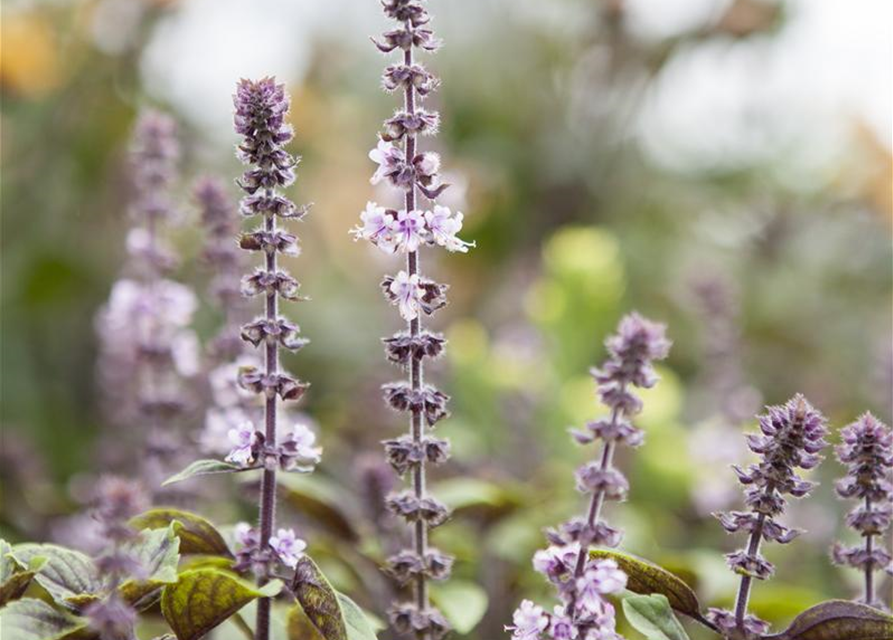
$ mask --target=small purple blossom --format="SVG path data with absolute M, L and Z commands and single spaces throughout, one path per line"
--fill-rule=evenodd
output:
M 270 537 L 269 543 L 270 547 L 282 563 L 290 568 L 294 569 L 307 546 L 305 541 L 297 538 L 293 530 L 280 528 L 275 535 Z
M 235 463 L 242 466 L 250 466 L 257 456 L 258 433 L 254 426 L 251 422 L 245 422 L 237 428 L 232 429 L 227 433 L 232 446 L 230 453 L 225 457 L 226 461 Z
M 523 600 L 513 615 L 513 624 L 505 626 L 505 631 L 512 631 L 512 637 L 516 640 L 537 640 L 549 625 L 549 619 L 545 614 L 542 608 L 536 605 L 530 600 Z

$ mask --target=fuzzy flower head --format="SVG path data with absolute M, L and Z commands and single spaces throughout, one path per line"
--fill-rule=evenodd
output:
M 433 210 L 425 212 L 425 218 L 427 229 L 434 243 L 445 248 L 449 251 L 465 253 L 471 247 L 475 246 L 475 242 L 467 242 L 460 239 L 456 235 L 461 229 L 463 225 L 463 214 L 459 212 L 453 213 L 447 206 L 434 205 Z
M 649 321 L 635 312 L 622 318 L 616 334 L 609 337 L 605 343 L 609 357 L 601 369 L 591 371 L 597 382 L 602 385 L 631 385 L 642 388 L 651 388 L 658 380 L 652 368 L 652 361 L 664 359 L 668 354 L 671 343 L 665 336 L 666 327 L 662 324 Z
M 779 523 L 776 518 L 784 512 L 787 503 L 784 496 L 803 497 L 809 493 L 814 484 L 799 477 L 797 468 L 812 469 L 821 459 L 819 452 L 827 445 L 823 438 L 826 434 L 825 419 L 802 395 L 797 395 L 784 405 L 768 407 L 766 413 L 759 417 L 760 433 L 747 435 L 748 447 L 762 459 L 744 469 L 734 467 L 740 483 L 747 487 L 745 491 L 745 503 L 750 510 L 714 514 L 729 533 L 740 531 L 783 544 L 789 543 L 800 533 Z M 771 576 L 774 568 L 758 551 L 741 550 L 727 555 L 728 566 L 737 573 L 764 580 Z
M 257 81 L 241 80 L 233 99 L 235 109 L 234 124 L 236 132 L 244 137 L 238 148 L 238 156 L 243 162 L 255 166 L 243 174 L 239 184 L 247 193 L 253 194 L 260 189 L 269 190 L 293 183 L 296 160 L 282 148 L 293 138 L 293 129 L 284 120 L 290 106 L 290 101 L 283 84 L 277 84 L 274 78 L 268 77 Z M 268 203 L 257 203 L 266 207 Z
M 170 213 L 169 203 L 164 197 L 164 193 L 175 177 L 176 163 L 180 155 L 176 122 L 170 117 L 158 111 L 147 111 L 140 116 L 135 127 L 130 153 L 131 157 L 133 180 L 138 191 L 136 213 L 153 217 L 163 217 Z
M 505 626 L 505 631 L 511 631 L 514 640 L 537 640 L 549 625 L 549 619 L 545 614 L 542 608 L 536 605 L 530 600 L 523 600 L 513 615 L 513 624 Z
M 294 569 L 307 546 L 305 541 L 297 538 L 293 530 L 280 528 L 275 535 L 270 537 L 269 546 L 282 563 L 290 568 Z
M 859 504 L 847 514 L 846 524 L 867 540 L 874 536 L 881 536 L 890 528 L 893 519 L 893 431 L 869 413 L 867 413 L 841 431 L 842 442 L 836 449 L 837 459 L 847 467 L 847 475 L 836 483 L 836 491 L 841 498 L 858 500 Z M 837 564 L 850 566 L 868 572 L 885 569 L 893 572 L 893 557 L 885 545 L 863 545 L 848 547 L 838 543 L 832 548 L 832 560 Z M 874 594 L 867 594 L 873 600 Z

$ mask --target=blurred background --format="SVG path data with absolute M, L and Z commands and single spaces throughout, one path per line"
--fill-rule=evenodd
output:
M 425 255 L 427 273 L 450 285 L 451 305 L 432 322 L 451 342 L 430 375 L 452 398 L 453 417 L 438 428 L 453 441 L 454 459 L 435 473 L 434 491 L 455 509 L 453 521 L 435 533 L 435 544 L 459 556 L 454 581 L 435 595 L 468 638 L 498 638 L 521 597 L 548 599 L 548 586 L 530 569 L 531 554 L 544 545 L 542 530 L 584 509 L 571 474 L 591 452 L 572 445 L 566 430 L 600 414 L 587 370 L 604 356 L 602 342 L 622 314 L 633 309 L 667 324 L 675 344 L 656 388 L 645 394 L 646 446 L 618 460 L 633 484 L 628 504 L 613 505 L 608 516 L 627 530 L 623 548 L 665 564 L 695 584 L 705 604 L 729 605 L 737 583 L 722 556 L 743 541 L 724 534 L 709 512 L 741 503 L 728 464 L 747 458 L 741 436 L 761 407 L 803 392 L 838 428 L 869 409 L 888 424 L 893 416 L 891 137 L 893 6 L 885 0 L 431 0 L 435 30 L 446 46 L 426 63 L 444 82 L 430 102 L 443 113 L 442 133 L 423 145 L 441 152 L 452 187 L 446 201 L 467 215 L 462 237 L 478 242 L 470 254 Z M 292 198 L 316 204 L 299 228 L 304 254 L 288 265 L 313 301 L 288 310 L 313 342 L 286 365 L 314 386 L 300 407 L 316 426 L 326 453 L 318 473 L 286 485 L 282 519 L 299 526 L 329 576 L 369 610 L 381 616 L 390 589 L 376 565 L 399 541 L 402 529 L 380 514 L 380 495 L 398 482 L 384 466 L 378 441 L 404 432 L 403 420 L 383 407 L 378 386 L 401 375 L 383 359 L 379 338 L 399 329 L 399 317 L 380 295 L 378 283 L 397 263 L 347 235 L 367 200 L 395 198 L 368 183 L 374 167 L 366 155 L 397 99 L 378 90 L 385 60 L 367 39 L 388 27 L 375 0 L 3 0 L 2 42 L 2 424 L 0 536 L 71 542 L 78 485 L 110 469 L 97 451 L 120 437 L 104 413 L 96 375 L 95 316 L 121 272 L 128 219 L 127 143 L 135 118 L 145 107 L 161 108 L 178 119 L 184 151 L 177 190 L 180 215 L 166 231 L 184 260 L 176 278 L 194 288 L 201 301 L 194 328 L 206 341 L 220 324 L 201 256 L 202 235 L 191 190 L 200 175 L 237 176 L 230 98 L 237 79 L 275 74 L 292 92 L 293 151 L 304 157 Z M 768 548 L 778 576 L 754 590 L 753 610 L 779 626 L 819 600 L 856 594 L 859 576 L 828 563 L 828 546 L 845 532 L 832 484 L 843 469 L 831 459 L 816 474 L 822 485 L 810 500 L 794 505 L 790 520 L 810 531 L 787 548 Z M 217 500 L 202 509 L 224 523 L 251 516 L 250 500 Z M 247 489 L 220 479 L 215 489 L 245 498 Z M 190 427 L 197 438 L 205 418 L 197 411 Z

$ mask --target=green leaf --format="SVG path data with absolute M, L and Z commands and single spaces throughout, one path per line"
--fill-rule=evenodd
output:
M 228 462 L 212 459 L 204 459 L 193 462 L 182 471 L 167 479 L 162 483 L 162 487 L 168 485 L 183 481 L 195 477 L 205 475 L 225 473 L 235 473 L 250 470 Z
M 35 576 L 35 580 L 44 588 L 58 604 L 71 605 L 80 600 L 93 601 L 102 591 L 102 585 L 95 563 L 85 554 L 56 545 L 27 543 L 14 546 L 11 555 L 22 568 L 29 568 L 40 558 L 46 559 Z
M 348 638 L 347 627 L 336 592 L 311 558 L 304 556 L 299 561 L 295 571 L 294 592 L 298 604 L 290 610 L 287 621 L 289 640 L 308 640 L 312 638 L 321 638 L 325 640 L 344 640 Z
M 465 581 L 454 580 L 440 585 L 432 586 L 431 593 L 431 598 L 440 609 L 457 633 L 463 635 L 471 632 L 484 616 L 488 607 L 488 597 L 486 591 L 476 584 Z
M 893 640 L 893 617 L 875 608 L 855 602 L 839 600 L 830 600 L 815 606 L 797 616 L 787 630 L 779 634 L 766 637 L 773 640 Z
M 4 540 L 0 539 L 0 607 L 11 601 L 21 597 L 37 573 L 47 561 L 46 557 L 36 556 L 31 559 L 27 568 L 22 570 L 11 555 L 12 547 Z
M 363 610 L 344 594 L 336 593 L 346 627 L 348 640 L 376 640 L 375 630 Z
M 376 640 L 374 628 L 366 613 L 348 597 L 334 590 L 313 560 L 305 556 L 298 562 L 294 584 L 294 592 L 298 603 L 288 611 L 286 626 L 289 640 Z
M 3 640 L 61 640 L 86 628 L 87 620 L 54 608 L 43 601 L 31 598 L 24 598 L 9 604 L 0 611 L 0 629 L 2 629 Z
M 233 557 L 222 535 L 212 523 L 197 514 L 172 508 L 156 508 L 145 512 L 131 519 L 129 525 L 137 529 L 152 529 L 165 528 L 175 521 L 181 525 L 175 532 L 180 541 L 179 550 L 182 555 L 190 555 L 196 554 L 207 555 L 217 555 Z
M 628 554 L 607 550 L 591 550 L 590 557 L 594 559 L 613 559 L 628 576 L 627 589 L 637 594 L 647 595 L 656 594 L 664 595 L 668 600 L 669 604 L 674 610 L 697 620 L 701 620 L 700 607 L 697 597 L 693 590 L 677 576 L 661 567 L 644 560 Z
M 688 636 L 676 617 L 666 596 L 658 594 L 652 595 L 631 595 L 624 598 L 622 602 L 623 611 L 628 622 L 649 640 L 689 640 Z
M 197 569 L 180 573 L 177 583 L 166 586 L 163 591 L 161 601 L 162 614 L 179 640 L 196 640 L 228 618 L 246 604 L 257 598 L 274 596 L 281 590 L 282 584 L 278 579 L 259 588 L 233 574 L 216 569 Z
M 179 525 L 171 522 L 166 529 L 146 529 L 142 532 L 140 541 L 132 546 L 130 551 L 143 568 L 148 577 L 144 580 L 127 580 L 120 588 L 121 595 L 128 603 L 135 604 L 139 610 L 153 605 L 155 598 L 146 598 L 167 584 L 172 584 L 178 581 L 177 569 L 179 560 L 179 547 L 180 541 L 175 532 Z
M 472 478 L 455 478 L 439 482 L 433 491 L 452 511 L 456 512 L 475 509 L 491 511 L 499 511 L 508 510 L 519 505 L 518 496 L 501 485 Z

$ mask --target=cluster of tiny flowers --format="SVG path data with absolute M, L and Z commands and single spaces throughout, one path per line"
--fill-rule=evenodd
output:
M 813 469 L 822 459 L 819 453 L 826 445 L 824 438 L 827 433 L 824 417 L 801 395 L 797 395 L 784 405 L 768 407 L 766 413 L 759 417 L 760 433 L 747 435 L 747 445 L 761 460 L 744 468 L 733 467 L 740 483 L 745 486 L 745 503 L 750 510 L 725 512 L 714 514 L 729 533 L 743 531 L 749 534 L 748 546 L 726 556 L 729 567 L 742 576 L 736 612 L 713 609 L 709 611 L 708 618 L 721 629 L 737 628 L 753 635 L 767 632 L 768 625 L 755 617 L 744 615 L 752 579 L 764 580 L 770 578 L 775 567 L 759 553 L 762 540 L 788 544 L 801 533 L 778 522 L 777 518 L 784 513 L 787 503 L 785 495 L 800 498 L 806 496 L 816 484 L 799 477 L 797 469 Z
M 127 579 L 146 579 L 146 571 L 135 553 L 128 547 L 139 539 L 139 533 L 127 524 L 129 519 L 145 510 L 150 505 L 149 496 L 139 482 L 117 477 L 107 476 L 100 478 L 93 492 L 91 514 L 97 523 L 101 537 L 106 541 L 107 547 L 96 558 L 96 565 L 99 573 L 106 583 L 107 595 L 90 604 L 84 612 L 92 629 L 104 640 L 131 640 L 134 636 L 134 627 L 137 616 L 136 610 L 119 595 L 118 588 Z
M 405 520 L 412 530 L 413 544 L 389 558 L 385 570 L 401 585 L 413 586 L 413 601 L 395 603 L 389 614 L 394 631 L 434 640 L 446 635 L 449 626 L 441 613 L 429 603 L 427 581 L 448 579 L 453 559 L 428 545 L 428 530 L 447 521 L 449 514 L 445 505 L 425 492 L 425 473 L 427 465 L 443 464 L 449 457 L 449 443 L 425 432 L 448 415 L 446 395 L 423 381 L 423 360 L 440 356 L 446 343 L 442 336 L 423 329 L 421 319 L 445 306 L 447 286 L 421 275 L 419 252 L 424 247 L 442 247 L 451 252 L 466 252 L 474 245 L 457 237 L 463 226 L 463 214 L 435 202 L 448 186 L 440 177 L 440 157 L 435 153 L 417 149 L 419 136 L 436 134 L 441 117 L 421 107 L 419 102 L 439 87 L 441 81 L 414 59 L 415 50 L 434 51 L 440 44 L 428 27 L 431 18 L 422 0 L 382 0 L 383 12 L 398 25 L 372 41 L 384 54 L 397 50 L 402 54 L 400 62 L 387 66 L 381 79 L 384 90 L 402 92 L 403 106 L 385 121 L 377 145 L 368 155 L 378 166 L 371 179 L 372 184 L 386 183 L 402 195 L 401 207 L 392 209 L 369 202 L 360 216 L 360 224 L 350 231 L 356 240 L 366 240 L 388 255 L 405 255 L 406 267 L 381 281 L 382 291 L 407 323 L 407 330 L 384 340 L 387 359 L 408 372 L 408 380 L 384 385 L 385 400 L 392 409 L 410 414 L 410 433 L 384 442 L 387 460 L 398 475 L 411 477 L 411 488 L 385 497 L 386 509 Z M 423 197 L 431 203 L 428 207 L 419 206 L 417 199 Z
M 275 509 L 278 471 L 311 472 L 320 459 L 321 449 L 315 446 L 315 436 L 306 426 L 299 424 L 283 436 L 278 433 L 279 415 L 278 400 L 298 400 L 309 386 L 280 370 L 279 349 L 297 351 L 307 344 L 298 326 L 279 314 L 279 300 L 300 301 L 298 281 L 277 264 L 279 255 L 293 256 L 298 254 L 298 238 L 277 226 L 279 220 L 302 219 L 309 207 L 297 207 L 277 190 L 293 183 L 298 159 L 286 151 L 285 146 L 293 137 L 293 130 L 285 120 L 291 102 L 283 85 L 268 77 L 258 81 L 240 80 L 234 97 L 234 130 L 243 138 L 237 148 L 237 157 L 247 166 L 237 183 L 244 193 L 238 208 L 243 216 L 260 218 L 263 222 L 253 231 L 241 234 L 238 244 L 243 250 L 263 255 L 262 265 L 241 279 L 240 292 L 245 297 L 260 297 L 263 301 L 264 315 L 242 325 L 239 335 L 243 341 L 263 354 L 264 366 L 248 362 L 239 367 L 234 379 L 241 389 L 263 398 L 264 429 L 256 429 L 250 420 L 230 429 L 228 434 L 232 447 L 226 460 L 244 468 L 261 468 L 263 473 L 259 498 L 259 525 L 257 529 L 241 527 L 239 534 L 241 549 L 237 557 L 237 569 L 251 569 L 262 584 L 272 576 L 277 562 L 292 569 L 296 567 L 306 545 L 289 529 L 275 529 Z M 266 640 L 270 636 L 271 600 L 263 597 L 257 606 L 256 631 L 258 640 Z
M 236 428 L 232 429 L 227 433 L 233 447 L 225 459 L 247 469 L 252 468 L 280 469 L 284 471 L 298 471 L 304 473 L 312 472 L 321 459 L 322 448 L 315 446 L 316 436 L 308 427 L 302 424 L 295 424 L 292 430 L 279 440 L 276 445 L 268 444 L 264 433 L 256 429 L 252 423 L 247 422 Z
M 617 444 L 636 447 L 644 441 L 643 432 L 632 424 L 631 417 L 641 411 L 643 405 L 630 387 L 649 388 L 658 381 L 651 362 L 667 357 L 670 346 L 663 325 L 649 321 L 634 313 L 621 319 L 617 333 L 606 340 L 609 357 L 600 369 L 592 369 L 601 401 L 610 411 L 608 416 L 588 423 L 584 431 L 572 430 L 573 438 L 582 445 L 600 440 L 603 444 L 600 460 L 584 464 L 576 473 L 578 490 L 591 496 L 587 518 L 574 518 L 546 533 L 551 546 L 534 554 L 533 566 L 555 586 L 560 602 L 551 614 L 529 601 L 523 601 L 514 614 L 513 625 L 506 627 L 516 640 L 534 640 L 545 637 L 555 640 L 618 640 L 614 608 L 603 596 L 620 592 L 625 588 L 627 577 L 612 560 L 593 560 L 588 556 L 592 545 L 614 547 L 621 541 L 622 532 L 600 519 L 604 500 L 622 500 L 628 489 L 628 482 L 621 472 L 611 466 Z
M 847 514 L 846 524 L 861 535 L 864 541 L 861 545 L 849 547 L 837 543 L 832 550 L 832 557 L 835 563 L 853 567 L 862 571 L 866 577 L 866 592 L 863 599 L 869 604 L 880 605 L 873 588 L 873 572 L 883 570 L 893 575 L 893 559 L 888 546 L 884 542 L 884 537 L 893 519 L 893 431 L 868 412 L 841 431 L 842 442 L 836 449 L 837 459 L 848 468 L 846 476 L 836 483 L 836 491 L 841 498 L 859 500 L 860 504 Z
M 297 537 L 294 531 L 290 528 L 279 528 L 275 534 L 271 535 L 266 545 L 261 545 L 260 534 L 257 528 L 243 522 L 237 524 L 234 531 L 237 546 L 235 556 L 234 570 L 241 572 L 252 571 L 257 577 L 266 577 L 272 574 L 277 562 L 291 569 L 295 569 L 307 546 L 305 541 Z
M 96 317 L 96 329 L 99 339 L 98 375 L 110 422 L 117 425 L 142 425 L 147 441 L 146 473 L 153 486 L 166 473 L 164 468 L 181 447 L 173 427 L 189 408 L 190 390 L 185 383 L 199 372 L 199 341 L 190 326 L 198 303 L 194 294 L 188 287 L 164 277 L 176 263 L 175 255 L 162 239 L 160 225 L 173 215 L 169 195 L 179 154 L 175 124 L 166 116 L 151 112 L 142 116 L 136 126 L 131 151 L 131 166 L 135 191 L 130 211 L 135 225 L 127 237 L 129 259 L 124 276 L 114 284 L 108 301 Z
M 244 260 L 234 239 L 238 234 L 240 226 L 235 204 L 231 201 L 221 180 L 205 176 L 197 182 L 194 188 L 194 197 L 199 207 L 202 225 L 205 231 L 205 243 L 202 256 L 212 274 L 209 292 L 224 314 L 224 320 L 221 329 L 211 342 L 210 353 L 217 362 L 231 362 L 243 353 L 243 345 L 239 335 L 238 322 L 244 306 L 241 290 L 241 279 Z

